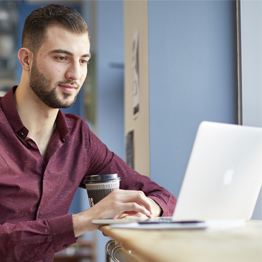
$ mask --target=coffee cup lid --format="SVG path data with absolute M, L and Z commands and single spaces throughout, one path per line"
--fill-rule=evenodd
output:
M 118 176 L 117 172 L 116 174 L 112 174 L 96 175 L 87 176 L 84 178 L 84 182 L 85 184 L 96 183 L 100 183 L 109 182 L 115 180 L 121 180 Z

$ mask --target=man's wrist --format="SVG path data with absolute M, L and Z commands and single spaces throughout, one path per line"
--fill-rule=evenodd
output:
M 160 206 L 156 201 L 149 197 L 147 198 L 150 200 L 152 208 L 152 215 L 153 217 L 157 217 L 161 216 L 162 212 L 163 212 L 161 207 Z
M 72 217 L 73 226 L 75 237 L 78 237 L 83 234 L 87 232 L 95 230 L 99 228 L 93 224 L 92 223 L 92 219 L 88 214 L 88 210 L 77 214 L 73 214 Z

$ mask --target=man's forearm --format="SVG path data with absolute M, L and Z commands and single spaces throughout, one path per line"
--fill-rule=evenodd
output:
M 53 218 L 47 220 L 43 219 L 33 220 L 35 221 L 20 222 L 15 224 L 7 223 L 0 225 L 0 261 L 10 261 L 17 262 L 22 260 L 25 261 L 37 261 L 48 258 L 50 262 L 54 254 L 54 253 L 60 251 L 66 246 L 73 244 L 76 240 L 73 231 L 71 214 L 67 214 L 59 217 Z

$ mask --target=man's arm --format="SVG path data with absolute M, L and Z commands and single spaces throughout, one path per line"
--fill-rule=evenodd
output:
M 155 208 L 153 214 L 155 216 L 161 215 L 162 216 L 172 216 L 176 203 L 176 198 L 169 192 L 165 189 L 154 182 L 147 177 L 140 174 L 127 165 L 122 159 L 108 149 L 91 131 L 87 130 L 87 147 L 90 154 L 90 162 L 89 171 L 86 175 L 99 174 L 108 174 L 117 173 L 121 179 L 120 184 L 120 189 L 138 191 L 143 191 L 146 197 L 150 198 L 149 200 Z M 150 201 L 151 198 L 154 202 Z
M 61 216 L 49 219 L 39 219 L 35 221 L 21 222 L 15 224 L 11 223 L 5 223 L 0 226 L 0 261 L 10 261 L 17 262 L 22 260 L 25 261 L 38 261 L 44 259 L 51 262 L 55 252 L 57 252 L 70 245 L 76 242 L 76 239 L 73 232 L 72 215 L 68 214 L 68 215 Z
M 91 208 L 83 212 L 73 215 L 73 223 L 74 233 L 76 238 L 86 232 L 98 229 L 98 226 L 92 224 L 92 220 L 98 219 L 133 217 L 148 218 L 163 215 L 168 216 L 173 214 L 176 201 L 175 197 L 166 190 L 155 183 L 145 176 L 143 176 L 131 168 L 120 158 L 106 147 L 106 145 L 101 142 L 98 137 L 91 132 L 86 124 L 84 124 L 86 139 L 87 165 L 87 171 L 86 176 L 90 175 L 99 174 L 101 175 L 117 173 L 121 180 L 120 183 L 120 189 L 114 191 Z M 80 185 L 84 188 L 84 183 Z
M 5 261 L 21 261 L 21 257 L 26 261 L 36 261 L 46 258 L 52 259 L 53 254 L 76 242 L 76 238 L 84 233 L 98 229 L 98 226 L 92 224 L 92 219 L 115 218 L 124 212 L 129 212 L 133 214 L 141 214 L 145 217 L 159 216 L 160 207 L 151 199 L 146 197 L 142 191 L 120 190 L 114 190 L 112 193 L 91 208 L 83 212 L 77 214 L 71 215 L 70 214 L 50 219 L 39 219 L 35 221 L 24 222 L 16 223 L 18 224 L 7 223 L 0 225 L 0 257 L 7 259 Z

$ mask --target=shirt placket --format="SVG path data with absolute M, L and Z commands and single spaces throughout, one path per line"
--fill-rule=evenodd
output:
M 52 165 L 49 165 L 49 162 L 52 161 L 52 158 L 55 157 L 56 151 L 58 151 L 61 146 L 63 146 L 63 141 L 61 141 L 58 132 L 54 134 L 50 140 L 50 142 L 47 149 L 45 159 L 44 169 L 42 177 L 42 190 L 40 202 L 37 209 L 36 218 L 45 218 L 45 214 L 43 211 L 46 207 L 49 201 L 48 200 L 52 197 L 52 193 L 48 192 L 49 186 L 47 185 L 50 185 L 51 175 L 50 168 L 52 168 Z

